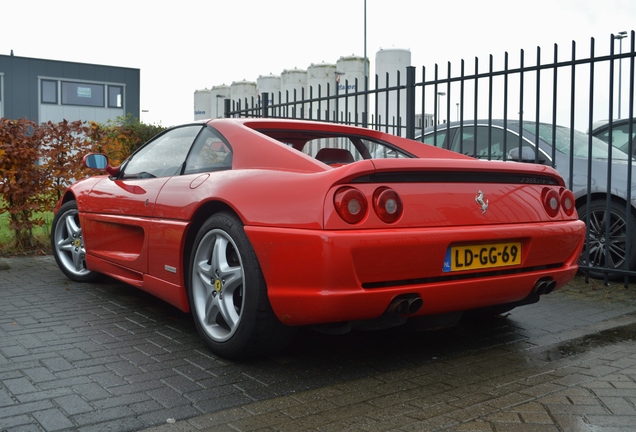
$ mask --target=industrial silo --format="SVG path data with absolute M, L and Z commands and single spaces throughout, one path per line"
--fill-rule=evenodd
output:
M 285 117 L 301 118 L 306 117 L 305 111 L 302 104 L 293 104 L 294 101 L 300 101 L 308 97 L 306 89 L 307 85 L 307 71 L 295 68 L 290 70 L 286 69 L 281 74 L 281 83 L 282 103 L 287 104 L 283 109 L 282 115 Z
M 357 93 L 355 92 L 368 90 L 365 86 L 365 71 L 370 76 L 369 67 L 369 59 L 366 60 L 366 70 L 364 57 L 352 55 L 340 57 L 336 64 L 336 79 L 338 87 L 338 95 Z M 353 96 L 338 99 L 339 120 L 352 124 L 362 124 L 362 117 L 365 112 L 365 97 L 361 95 L 357 97 Z M 372 101 L 367 97 L 366 102 L 367 106 L 372 106 Z M 373 83 L 369 80 L 369 86 Z
M 400 90 L 400 102 L 398 107 L 398 91 L 390 91 L 388 95 L 380 90 L 389 87 L 393 87 L 398 85 L 398 75 L 400 85 L 406 85 L 406 68 L 411 65 L 411 53 L 409 49 L 380 49 L 376 54 L 376 59 L 375 66 L 378 77 L 378 87 L 377 100 L 378 112 L 375 113 L 376 119 L 376 123 L 380 124 L 382 130 L 387 130 L 391 133 L 403 136 L 405 133 L 406 109 L 406 90 Z
M 280 102 L 281 86 L 281 77 L 278 75 L 268 74 L 270 75 L 260 75 L 257 79 L 257 90 L 259 95 L 262 99 L 263 94 L 266 93 L 268 94 L 268 102 L 270 106 L 276 104 Z
M 256 83 L 251 81 L 241 80 L 243 81 L 238 81 L 232 82 L 230 89 L 230 98 L 232 101 L 232 105 L 231 110 L 233 111 L 249 109 L 257 107 L 258 98 L 257 87 Z
M 194 120 L 202 120 L 212 118 L 211 90 L 207 89 L 195 90 L 194 95 Z
M 224 84 L 222 85 L 214 86 L 211 90 L 212 118 L 219 118 L 224 117 L 224 103 L 225 99 L 230 99 L 231 95 L 231 90 L 230 86 Z
M 319 64 L 311 64 L 307 70 L 307 87 L 305 99 L 317 99 L 326 97 L 335 94 L 336 80 L 336 65 L 323 62 Z M 306 105 L 307 111 L 306 117 L 316 120 L 324 120 L 328 118 L 333 119 L 334 102 L 325 100 L 323 101 L 316 101 Z

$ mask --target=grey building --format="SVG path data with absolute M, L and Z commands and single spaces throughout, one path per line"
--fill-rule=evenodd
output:
M 139 119 L 140 111 L 140 69 L 21 57 L 12 55 L 0 55 L 0 118 L 18 119 L 26 118 L 37 123 L 81 120 L 105 123 L 109 120 L 129 114 Z

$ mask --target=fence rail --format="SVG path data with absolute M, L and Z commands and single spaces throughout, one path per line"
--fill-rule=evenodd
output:
M 276 94 L 263 93 L 251 99 L 225 100 L 224 109 L 225 117 L 262 117 L 307 119 L 361 126 L 424 141 L 427 134 L 433 138 L 427 144 L 442 146 L 440 135 L 450 136 L 454 126 L 459 125 L 460 150 L 465 142 L 464 131 L 473 129 L 475 137 L 480 126 L 488 125 L 486 158 L 491 159 L 498 152 L 493 150 L 496 123 L 501 130 L 508 131 L 512 125 L 519 125 L 518 137 L 508 142 L 508 133 L 503 133 L 503 161 L 507 158 L 508 151 L 518 146 L 521 153 L 527 140 L 526 133 L 545 140 L 552 147 L 547 161 L 562 173 L 569 188 L 575 190 L 581 164 L 574 151 L 579 132 L 592 131 L 596 121 L 607 119 L 610 127 L 618 120 L 616 114 L 627 113 L 627 118 L 634 118 L 635 32 L 629 34 L 629 48 L 623 53 L 623 39 L 627 34 L 610 35 L 606 53 L 597 56 L 596 40 L 590 39 L 589 54 L 578 56 L 579 47 L 574 41 L 565 56 L 555 43 L 546 62 L 543 51 L 538 47 L 534 58 L 528 58 L 524 50 L 520 50 L 514 68 L 509 53 L 504 53 L 503 64 L 495 68 L 495 59 L 491 54 L 484 69 L 477 57 L 471 67 L 462 59 L 457 71 L 449 61 L 443 73 L 437 64 L 432 68 L 432 78 L 427 78 L 431 71 L 422 65 L 418 77 L 417 68 L 410 66 L 385 77 L 375 76 L 372 88 L 367 77 L 362 84 L 355 80 L 352 87 L 346 80 L 343 93 L 336 84 Z M 576 198 L 579 212 L 585 209 L 584 219 L 589 228 L 580 268 L 588 274 L 606 279 L 622 279 L 627 287 L 628 278 L 636 275 L 636 190 L 632 190 L 633 171 L 631 167 L 636 140 L 630 140 L 625 161 L 617 161 L 623 154 L 608 145 L 605 171 L 599 174 L 593 162 L 595 141 L 587 135 L 587 191 Z M 569 153 L 567 162 L 556 164 L 562 157 L 557 148 L 559 126 L 565 126 L 569 132 Z M 551 136 L 543 136 L 540 123 L 551 126 Z M 589 210 L 599 206 L 600 200 L 606 204 L 603 214 Z M 628 135 L 634 139 L 633 125 L 630 121 Z M 617 263 L 614 257 L 623 254 L 624 262 Z M 522 131 L 525 122 L 531 122 L 530 130 Z M 627 73 L 623 76 L 623 61 L 627 62 Z M 534 162 L 540 162 L 537 149 Z M 620 44 L 618 54 L 615 49 L 617 40 Z

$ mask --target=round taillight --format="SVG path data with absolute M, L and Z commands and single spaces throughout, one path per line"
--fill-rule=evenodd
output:
M 543 204 L 546 211 L 550 217 L 554 217 L 558 214 L 560 206 L 560 199 L 559 195 L 556 190 L 552 189 L 544 189 L 543 198 Z
M 572 191 L 564 188 L 561 192 L 560 197 L 561 205 L 566 215 L 571 216 L 574 214 L 575 208 L 575 199 L 574 195 Z
M 344 187 L 337 191 L 334 196 L 334 205 L 337 212 L 344 221 L 350 224 L 354 224 L 358 223 L 364 219 L 367 213 L 368 206 L 366 198 L 359 190 L 349 187 Z
M 387 188 L 379 188 L 374 192 L 373 201 L 373 206 L 376 213 L 380 219 L 386 223 L 392 223 L 396 221 L 401 217 L 403 209 L 402 203 L 400 197 L 394 190 Z

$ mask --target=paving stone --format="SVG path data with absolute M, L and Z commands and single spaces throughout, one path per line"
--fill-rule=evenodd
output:
M 43 428 L 47 431 L 55 431 L 67 429 L 74 427 L 74 424 L 65 415 L 57 409 L 51 409 L 47 410 L 39 411 L 32 413 L 33 416 Z
M 71 416 L 77 414 L 89 412 L 94 410 L 95 408 L 80 397 L 74 394 L 53 398 L 54 403 Z
M 320 430 L 415 431 L 439 429 L 451 430 L 586 431 L 592 426 L 608 432 L 627 428 L 636 417 L 636 343 L 630 334 L 636 333 L 636 297 L 632 290 L 593 289 L 580 284 L 543 298 L 539 303 L 513 310 L 507 317 L 429 334 L 397 329 L 374 332 L 355 332 L 337 337 L 304 331 L 290 349 L 274 356 L 236 363 L 215 357 L 200 340 L 189 316 L 144 293 L 113 281 L 82 285 L 66 280 L 50 257 L 6 259 L 11 268 L 2 272 L 3 296 L 0 300 L 0 430 L 137 431 L 148 427 L 170 431 L 187 430 Z

